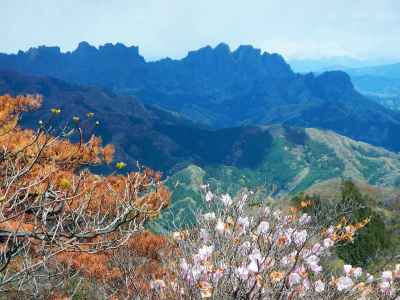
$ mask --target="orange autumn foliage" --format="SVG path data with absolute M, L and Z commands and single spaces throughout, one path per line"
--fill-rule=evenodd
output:
M 100 253 L 94 254 L 74 252 L 70 253 L 68 252 L 64 252 L 57 255 L 57 260 L 67 266 L 70 266 L 75 269 L 80 271 L 82 275 L 90 278 L 108 280 L 112 280 L 117 278 L 121 276 L 120 271 L 115 267 L 109 267 L 108 264 L 110 257 L 110 253 Z
M 89 280 L 94 280 L 101 282 L 102 286 L 109 286 L 117 295 L 113 299 L 122 299 L 136 295 L 146 295 L 150 293 L 150 281 L 154 279 L 168 278 L 172 278 L 172 274 L 169 274 L 167 270 L 161 263 L 162 259 L 174 254 L 174 247 L 165 237 L 146 231 L 133 235 L 124 245 L 117 249 L 95 254 L 91 254 L 74 252 L 70 253 L 65 251 L 57 256 L 57 261 L 61 263 L 66 267 L 71 267 L 76 270 L 80 271 L 80 274 Z
M 119 268 L 111 262 L 117 250 L 136 248 L 135 239 L 140 239 L 140 247 L 134 251 L 145 256 L 166 243 L 161 238 L 152 236 L 148 233 L 140 234 L 143 230 L 143 223 L 149 218 L 156 216 L 162 208 L 168 205 L 169 191 L 162 185 L 160 173 L 148 169 L 123 175 L 113 174 L 106 176 L 95 175 L 83 167 L 87 166 L 111 163 L 115 150 L 112 144 L 102 147 L 100 137 L 92 136 L 85 142 L 81 128 L 75 127 L 68 132 L 76 133 L 79 142 L 73 143 L 62 135 L 55 135 L 43 125 L 37 130 L 19 128 L 18 123 L 22 113 L 39 108 L 43 99 L 38 96 L 0 96 L 0 258 L 0 272 L 8 270 L 10 275 L 0 283 L 0 291 L 11 288 L 19 278 L 25 282 L 29 278 L 34 278 L 37 271 L 46 264 L 48 268 L 55 268 L 60 263 L 81 272 L 85 276 L 105 281 L 114 280 L 122 276 Z M 54 110 L 57 116 L 61 110 Z

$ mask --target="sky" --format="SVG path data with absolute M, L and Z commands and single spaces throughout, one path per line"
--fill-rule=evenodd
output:
M 189 51 L 208 45 L 214 46 L 221 42 L 228 43 L 233 49 L 242 44 L 250 44 L 265 51 L 283 54 L 287 58 L 319 58 L 339 56 L 347 56 L 365 60 L 380 58 L 400 58 L 400 0 L 197 0 L 0 0 L 1 19 L 0 24 L 0 52 L 12 53 L 38 45 L 59 46 L 64 51 L 74 50 L 79 42 L 84 40 L 96 46 L 109 42 L 139 46 L 141 54 L 149 60 L 165 57 L 181 58 Z

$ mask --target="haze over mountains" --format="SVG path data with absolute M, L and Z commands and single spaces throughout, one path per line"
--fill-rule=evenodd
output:
M 214 48 L 208 46 L 191 52 L 181 60 L 164 59 L 154 62 L 146 62 L 139 52 L 137 47 L 127 47 L 122 44 L 107 44 L 97 49 L 83 41 L 74 52 L 61 53 L 59 47 L 46 47 L 32 48 L 26 52 L 21 51 L 15 55 L 0 55 L 0 68 L 31 74 L 50 76 L 80 84 L 102 86 L 116 93 L 135 96 L 143 102 L 176 112 L 185 118 L 216 128 L 226 128 L 247 125 L 282 124 L 294 126 L 323 128 L 332 130 L 349 137 L 393 150 L 400 151 L 400 113 L 390 110 L 363 96 L 355 90 L 348 74 L 339 71 L 327 72 L 317 76 L 312 74 L 296 74 L 279 54 L 264 53 L 250 46 L 241 46 L 232 52 L 227 44 L 220 44 Z
M 314 72 L 315 73 L 320 73 L 325 71 L 336 70 L 344 70 L 351 69 L 368 67 L 389 64 L 395 62 L 394 60 L 390 59 L 373 59 L 363 60 L 347 56 L 333 56 L 335 57 L 317 58 L 293 58 L 289 59 L 289 63 L 295 72 L 304 73 Z
M 400 62 L 395 64 L 392 64 L 368 67 L 351 69 L 346 70 L 350 75 L 357 89 L 383 105 L 392 109 L 400 110 Z
M 317 74 L 328 71 L 341 70 L 349 74 L 354 85 L 357 90 L 377 102 L 391 109 L 400 110 L 400 63 L 396 60 L 380 61 L 382 60 L 362 61 L 345 57 L 336 57 L 338 58 L 326 59 L 304 60 L 291 60 L 290 64 L 295 71 L 303 73 L 313 72 Z

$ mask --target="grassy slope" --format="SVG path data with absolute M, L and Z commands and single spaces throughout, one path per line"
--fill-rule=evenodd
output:
M 259 165 L 254 169 L 222 165 L 210 165 L 202 168 L 192 165 L 176 173 L 167 180 L 167 184 L 173 192 L 171 207 L 162 213 L 161 218 L 149 225 L 157 231 L 170 230 L 193 221 L 193 215 L 202 205 L 200 185 L 210 184 L 211 189 L 217 193 L 229 192 L 231 194 L 235 194 L 245 187 L 256 192 L 258 199 L 264 199 L 269 193 L 274 192 L 277 197 L 292 195 L 305 190 L 316 184 L 336 178 L 350 178 L 375 185 L 392 187 L 400 185 L 400 155 L 361 142 L 357 142 L 329 131 L 325 131 L 314 129 L 286 129 L 276 126 L 267 128 L 273 137 L 272 146 Z

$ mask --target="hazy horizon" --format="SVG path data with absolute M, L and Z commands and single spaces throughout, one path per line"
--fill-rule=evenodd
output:
M 42 45 L 51 46 L 59 46 L 63 52 L 75 50 L 80 41 L 86 41 L 97 47 L 102 44 L 120 42 L 128 46 L 139 46 L 140 52 L 148 61 L 166 57 L 179 58 L 186 56 L 187 52 L 209 45 L 214 47 L 221 42 L 227 43 L 233 50 L 243 44 L 249 44 L 264 51 L 282 54 L 287 60 L 300 59 L 319 59 L 335 57 L 347 57 L 367 61 L 393 61 L 400 58 L 398 51 L 400 44 L 400 2 L 394 0 L 368 1 L 355 0 L 351 2 L 340 0 L 330 3 L 322 3 L 316 0 L 308 0 L 297 3 L 287 0 L 279 1 L 252 1 L 248 3 L 234 3 L 224 0 L 215 3 L 210 0 L 199 2 L 192 2 L 181 0 L 164 1 L 158 0 L 141 1 L 95 0 L 79 1 L 75 0 L 61 1 L 42 0 L 30 2 L 18 0 L 5 0 L 0 3 L 0 8 L 3 12 L 3 24 L 0 28 L 0 52 L 13 53 Z

